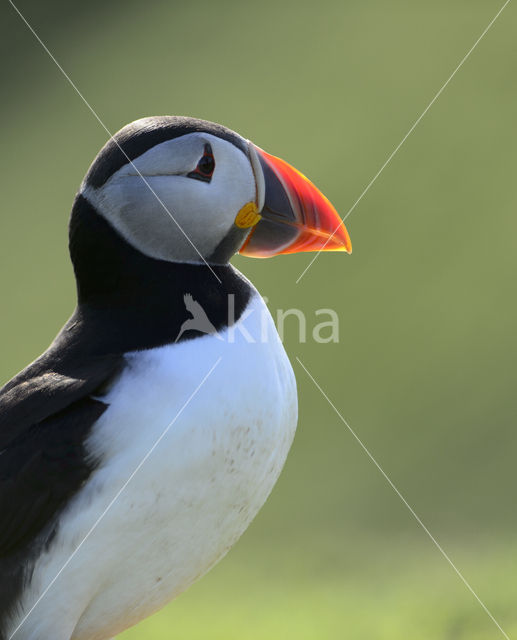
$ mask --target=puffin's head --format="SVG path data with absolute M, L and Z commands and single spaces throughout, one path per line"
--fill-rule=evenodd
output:
M 270 155 L 232 131 L 220 125 L 187 117 L 164 116 L 144 118 L 125 126 L 99 152 L 82 183 L 80 193 L 111 226 L 134 248 L 150 257 L 171 262 L 226 264 L 235 253 L 255 257 L 268 257 L 284 253 L 325 249 L 351 251 L 349 236 L 335 209 L 310 181 L 284 161 Z

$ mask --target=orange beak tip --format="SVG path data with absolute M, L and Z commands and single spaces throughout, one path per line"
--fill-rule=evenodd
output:
M 332 237 L 332 242 L 331 246 L 324 248 L 333 251 L 339 251 L 349 253 L 347 254 L 352 254 L 352 243 L 349 235 L 344 223 L 340 223 L 342 224 Z

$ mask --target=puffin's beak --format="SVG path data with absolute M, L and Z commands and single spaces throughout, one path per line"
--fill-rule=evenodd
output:
M 297 252 L 327 250 L 352 252 L 352 245 L 347 231 L 336 210 L 326 197 L 301 173 L 281 159 L 271 155 L 249 142 L 251 161 L 257 185 L 257 204 L 261 217 L 248 236 L 239 253 L 246 256 L 262 258 Z

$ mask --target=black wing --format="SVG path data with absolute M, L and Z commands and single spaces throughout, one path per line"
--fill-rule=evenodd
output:
M 58 515 L 68 501 L 81 487 L 95 468 L 97 462 L 85 451 L 85 441 L 93 425 L 106 409 L 107 405 L 95 397 L 120 373 L 124 360 L 120 355 L 91 356 L 83 351 L 77 332 L 66 327 L 48 351 L 0 390 L 0 625 L 14 605 L 22 587 L 27 564 L 50 540 L 54 532 Z
M 24 372 L 0 391 L 0 558 L 15 552 L 35 538 L 69 498 L 77 491 L 93 470 L 95 462 L 89 459 L 84 450 L 84 442 L 93 424 L 108 406 L 90 395 L 105 384 L 118 371 L 118 363 L 109 359 L 83 364 L 81 379 L 50 370 L 31 376 L 29 371 Z

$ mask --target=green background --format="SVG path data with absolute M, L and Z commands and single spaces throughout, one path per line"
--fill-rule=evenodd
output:
M 510 637 L 517 637 L 516 392 L 516 221 L 517 6 L 510 4 L 348 219 L 354 255 L 322 254 L 298 285 L 294 282 L 312 257 L 308 253 L 259 262 L 238 257 L 234 262 L 270 300 L 270 309 L 297 307 L 305 311 L 312 327 L 315 309 L 329 306 L 340 313 L 340 344 L 299 344 L 293 319 L 285 343 L 297 375 L 300 400 L 299 430 L 285 469 L 268 503 L 228 557 L 177 601 L 120 637 L 195 640 L 418 638 L 473 639 L 504 637 L 294 359 L 302 360 Z M 186 114 L 221 122 L 295 165 L 318 185 L 344 215 L 503 4 L 490 0 L 384 0 L 297 2 L 43 2 L 20 0 L 19 7 L 111 131 L 143 115 Z M 107 135 L 6 1 L 2 8 L 0 39 L 2 53 L 0 271 L 2 298 L 0 380 L 6 381 L 46 347 L 74 307 L 74 284 L 67 252 L 67 219 L 72 199 L 88 166 Z

